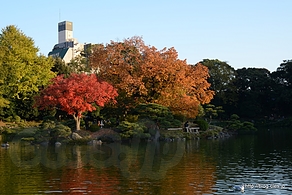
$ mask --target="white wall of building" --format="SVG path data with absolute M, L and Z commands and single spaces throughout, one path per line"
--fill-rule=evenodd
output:
M 57 43 L 62 43 L 68 41 L 70 41 L 73 37 L 73 32 L 69 30 L 63 30 L 65 31 L 58 32 L 58 40 L 59 42 Z
M 72 48 L 68 48 L 68 50 L 66 54 L 63 59 L 65 63 L 68 63 L 75 58 L 80 55 L 81 51 L 85 50 L 84 49 L 84 45 L 77 42 L 76 44 L 74 41 L 74 47 Z

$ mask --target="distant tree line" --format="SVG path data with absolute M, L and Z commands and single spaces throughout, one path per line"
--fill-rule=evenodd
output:
M 211 84 L 211 89 L 215 91 L 215 95 L 210 104 L 217 106 L 222 106 L 224 111 L 221 115 L 223 117 L 227 117 L 235 113 L 241 117 L 252 119 L 262 119 L 260 118 L 276 119 L 292 116 L 292 60 L 284 60 L 277 69 L 276 71 L 272 72 L 264 68 L 242 68 L 236 70 L 225 62 L 217 60 L 204 59 L 200 63 L 208 67 L 210 76 L 208 80 Z

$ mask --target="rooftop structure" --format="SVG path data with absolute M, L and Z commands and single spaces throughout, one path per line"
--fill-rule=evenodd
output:
M 48 56 L 56 57 L 60 57 L 65 63 L 69 63 L 72 60 L 77 56 L 81 54 L 79 53 L 84 50 L 84 44 L 82 44 L 78 43 L 77 39 L 73 38 L 73 23 L 69 21 L 58 22 L 58 42 L 53 48 L 51 52 L 49 52 Z
M 73 23 L 68 21 L 64 21 L 59 23 L 58 24 L 58 43 L 61 43 L 69 41 L 72 39 L 73 39 Z

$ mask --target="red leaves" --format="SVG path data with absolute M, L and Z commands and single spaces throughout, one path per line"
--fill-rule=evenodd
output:
M 40 96 L 36 98 L 36 106 L 38 106 L 42 109 L 52 107 L 56 107 L 66 112 L 71 115 L 77 114 L 80 117 L 83 112 L 88 111 L 92 111 L 96 109 L 91 103 L 95 103 L 99 106 L 104 106 L 107 102 L 111 101 L 115 102 L 115 98 L 118 94 L 115 88 L 107 82 L 101 81 L 94 74 L 88 75 L 83 73 L 81 74 L 71 74 L 69 78 L 64 78 L 63 75 L 58 76 L 52 79 L 52 84 L 42 91 L 41 92 Z

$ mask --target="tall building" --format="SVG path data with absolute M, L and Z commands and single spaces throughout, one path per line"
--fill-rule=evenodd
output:
M 72 60 L 77 56 L 81 54 L 79 53 L 84 50 L 84 44 L 82 44 L 78 43 L 77 39 L 73 38 L 73 23 L 69 21 L 58 22 L 58 42 L 53 48 L 51 52 L 49 52 L 48 56 L 56 57 L 60 57 L 65 63 L 69 63 Z
M 69 41 L 72 39 L 73 39 L 73 23 L 68 21 L 64 21 L 59 23 L 58 24 L 58 43 L 61 43 Z

